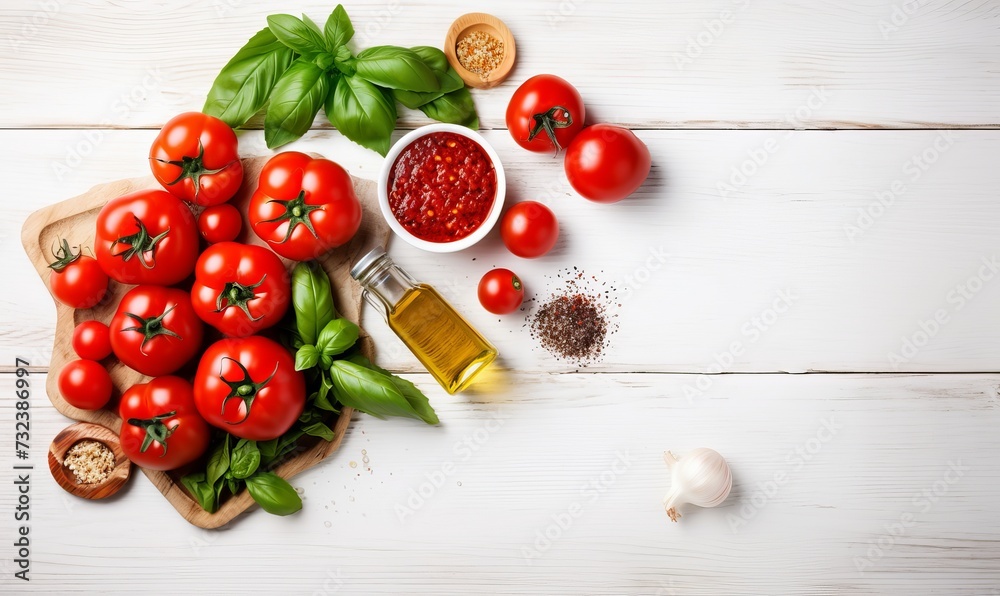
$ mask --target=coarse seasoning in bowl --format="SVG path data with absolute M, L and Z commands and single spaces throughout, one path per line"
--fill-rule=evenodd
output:
M 378 195 L 380 208 L 391 229 L 408 243 L 424 250 L 440 253 L 458 251 L 470 247 L 486 236 L 500 218 L 506 190 L 504 173 L 498 155 L 480 134 L 465 127 L 451 124 L 431 124 L 405 134 L 387 153 L 378 181 Z

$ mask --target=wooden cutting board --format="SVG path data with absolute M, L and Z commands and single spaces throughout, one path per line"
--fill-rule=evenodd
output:
M 122 180 L 96 186 L 83 194 L 39 210 L 28 217 L 22 229 L 22 245 L 43 282 L 49 287 L 51 251 L 63 237 L 73 246 L 93 247 L 97 214 L 109 200 L 137 190 L 161 188 L 153 176 Z M 57 314 L 55 339 L 46 388 L 50 400 L 59 412 L 72 419 L 102 425 L 118 433 L 122 422 L 117 414 L 118 399 L 123 391 L 132 385 L 149 379 L 120 363 L 112 356 L 104 361 L 114 381 L 115 391 L 109 406 L 98 411 L 79 410 L 64 400 L 58 390 L 58 373 L 66 363 L 77 358 L 71 346 L 72 332 L 79 322 L 95 319 L 108 324 L 121 297 L 132 287 L 111 281 L 106 299 L 93 309 L 75 310 L 56 301 Z M 376 185 L 373 181 L 353 177 L 354 188 L 363 208 L 363 217 L 360 230 L 351 242 L 330 252 L 319 261 L 330 276 L 334 290 L 335 305 L 339 313 L 352 321 L 359 322 L 362 307 L 361 288 L 349 275 L 351 264 L 374 246 L 387 246 L 390 230 L 378 208 Z M 204 511 L 188 493 L 179 480 L 186 470 L 163 472 L 141 469 L 185 519 L 201 528 L 217 528 L 228 522 L 255 504 L 246 490 L 225 500 L 214 514 Z M 344 408 L 334 425 L 335 440 L 303 444 L 304 449 L 273 470 L 286 480 L 315 465 L 338 449 L 351 419 L 352 409 Z M 243 158 L 244 178 L 241 190 L 231 202 L 244 214 L 244 227 L 238 242 L 265 245 L 251 230 L 246 219 L 246 207 L 256 186 L 259 173 L 269 157 Z M 362 331 L 362 348 L 365 355 L 374 360 L 372 340 Z M 295 263 L 282 259 L 289 268 Z

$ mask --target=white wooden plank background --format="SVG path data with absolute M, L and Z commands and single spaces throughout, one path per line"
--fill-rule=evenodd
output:
M 1000 321 L 992 267 L 1000 229 L 998 100 L 1000 96 L 1000 5 L 993 1 L 941 2 L 673 1 L 409 2 L 348 3 L 362 45 L 439 43 L 451 19 L 468 10 L 492 11 L 508 23 L 518 40 L 519 66 L 508 84 L 475 95 L 485 129 L 503 129 L 503 108 L 517 83 L 538 72 L 554 72 L 574 81 L 586 98 L 591 119 L 633 125 L 652 151 L 655 169 L 641 193 L 616 207 L 592 205 L 572 195 L 557 161 L 518 150 L 504 130 L 486 131 L 507 166 L 511 199 L 540 199 L 557 211 L 564 236 L 551 256 L 528 263 L 506 254 L 495 236 L 469 252 L 432 258 L 394 242 L 391 253 L 408 270 L 439 288 L 501 348 L 505 371 L 464 396 L 446 396 L 371 312 L 362 321 L 377 340 L 382 364 L 405 373 L 427 391 L 444 421 L 440 428 L 357 416 L 339 454 L 295 480 L 306 498 L 303 513 L 285 520 L 254 511 L 218 533 L 188 527 L 141 475 L 111 503 L 89 503 L 66 496 L 44 471 L 44 447 L 67 423 L 37 390 L 33 396 L 32 583 L 12 579 L 12 547 L 0 547 L 0 591 L 133 593 L 140 584 L 154 592 L 353 593 L 727 594 L 732 593 L 1000 593 L 999 435 L 1000 399 Z M 277 9 L 324 18 L 332 6 L 314 1 L 278 7 L 246 0 L 151 2 L 15 0 L 0 6 L 0 157 L 7 187 L 0 209 L 0 250 L 8 280 L 0 294 L 0 417 L 12 429 L 13 358 L 29 358 L 40 387 L 51 350 L 54 308 L 20 249 L 19 228 L 29 212 L 108 180 L 147 174 L 144 156 L 158 126 L 179 111 L 198 109 L 219 66 Z M 492 265 L 514 267 L 534 295 L 547 293 L 559 268 L 578 266 L 619 288 L 619 331 L 603 361 L 582 370 L 554 360 L 532 344 L 520 315 L 498 321 L 477 307 L 474 288 L 479 276 Z M 730 458 L 737 479 L 733 496 L 721 509 L 689 512 L 673 526 L 658 504 L 668 485 L 662 450 L 714 447 Z M 324 153 L 359 175 L 373 175 L 381 162 L 317 120 L 318 129 L 290 148 Z M 13 538 L 12 431 L 4 430 L 0 443 L 0 545 Z M 401 521 L 395 509 L 450 463 L 455 470 L 412 515 Z M 244 154 L 267 154 L 259 130 L 240 135 Z M 548 526 L 576 502 L 585 513 L 559 532 Z M 927 344 L 893 363 L 905 339 L 921 343 Z M 781 291 L 793 296 L 785 313 L 770 312 Z M 547 546 L 534 541 L 547 530 L 560 535 Z M 936 329 L 925 322 L 939 310 L 947 320 Z M 619 475 L 611 472 L 620 452 L 629 463 Z M 408 113 L 400 125 L 409 129 L 425 121 Z M 778 472 L 789 479 L 774 491 L 768 483 Z M 603 492 L 583 491 L 595 479 Z

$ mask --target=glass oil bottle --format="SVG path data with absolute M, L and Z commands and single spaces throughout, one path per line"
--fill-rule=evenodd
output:
M 490 364 L 498 355 L 496 348 L 478 332 L 432 287 L 415 281 L 392 261 L 381 248 L 376 248 L 361 258 L 351 270 L 351 275 L 362 285 L 364 298 L 382 314 L 388 325 L 449 394 L 461 391 L 469 386 L 476 375 Z

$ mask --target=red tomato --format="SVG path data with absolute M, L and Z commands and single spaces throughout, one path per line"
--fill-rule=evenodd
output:
M 226 203 L 206 208 L 199 216 L 197 220 L 198 228 L 203 238 L 211 244 L 232 241 L 237 238 L 242 229 L 242 218 L 238 209 L 231 204 Z
M 569 146 L 565 155 L 564 165 L 567 177 L 572 187 L 582 196 L 595 202 L 610 203 L 620 201 L 638 189 L 647 178 L 651 165 L 651 159 L 648 147 L 627 128 L 604 124 L 597 124 L 584 129 Z
M 134 288 L 123 296 L 110 325 L 112 350 L 120 361 L 140 373 L 151 376 L 163 376 L 177 371 L 197 353 L 201 345 L 203 333 L 203 324 L 194 311 L 189 293 L 184 290 L 147 285 Z
M 568 146 L 575 136 L 583 129 L 585 120 L 585 108 L 581 96 L 573 86 L 562 78 L 552 75 L 542 74 L 529 78 L 514 93 L 506 110 L 506 124 L 514 140 L 523 148 L 537 152 L 557 151 Z
M 258 188 L 252 196 L 249 207 L 249 219 L 254 232 L 278 254 L 291 260 L 304 261 L 314 259 L 350 240 L 359 228 L 362 215 L 361 205 L 355 194 L 351 177 L 340 165 L 328 160 L 314 158 L 299 152 L 284 152 L 272 157 L 261 170 Z
M 559 229 L 556 217 L 550 209 L 541 203 L 533 201 L 523 201 L 512 206 L 504 215 L 501 222 L 501 234 L 503 242 L 510 252 L 522 258 L 535 258 L 546 254 L 555 244 L 558 238 Z
M 198 112 L 188 112 L 176 116 L 165 124 L 153 143 L 149 155 L 150 165 L 155 178 L 169 192 L 179 198 L 192 203 L 205 206 L 224 203 L 235 195 L 242 183 L 243 167 L 239 158 L 237 137 L 232 128 L 218 118 Z
M 105 406 L 111 398 L 113 387 L 112 381 L 109 373 L 100 363 L 90 360 L 79 359 L 67 363 L 60 372 L 58 379 L 58 387 L 60 393 L 67 403 L 75 407 L 86 410 L 97 410 Z
M 131 461 L 144 468 L 163 471 L 175 469 L 198 459 L 209 446 L 210 428 L 198 413 L 194 401 L 192 386 L 187 380 L 173 376 L 157 377 L 146 384 L 135 384 L 123 394 L 119 407 L 119 414 L 122 420 L 120 439 L 122 450 Z
M 272 252 L 263 247 L 229 242 L 224 242 L 209 247 L 198 260 L 195 272 L 196 278 L 191 293 L 194 310 L 202 320 L 228 336 L 241 337 L 252 335 L 281 321 L 288 307 L 291 293 L 289 276 L 281 260 Z
M 265 441 L 279 437 L 289 429 L 303 412 L 305 401 L 305 382 L 303 374 L 295 369 L 294 359 L 280 344 L 259 335 L 244 338 L 220 340 L 209 347 L 202 357 L 195 376 L 194 389 L 197 408 L 207 422 L 236 436 L 250 440 Z
M 511 270 L 501 268 L 488 271 L 482 278 L 478 286 L 478 295 L 481 305 L 489 312 L 500 315 L 516 311 L 522 305 L 524 294 L 524 289 L 520 280 Z
M 62 303 L 76 309 L 86 309 L 97 305 L 105 296 L 108 285 L 108 277 L 94 258 L 72 251 L 67 240 L 63 239 L 60 246 L 54 253 L 56 260 L 48 266 L 51 270 L 49 282 L 52 294 Z
M 116 281 L 127 284 L 172 285 L 186 278 L 193 269 L 199 248 L 198 235 L 194 216 L 182 202 L 169 193 L 158 190 L 142 190 L 111 200 L 101 210 L 97 218 L 96 247 L 97 260 L 103 270 Z
M 78 324 L 73 332 L 72 343 L 74 350 L 80 358 L 97 361 L 104 359 L 111 354 L 112 350 L 110 339 L 109 327 L 100 321 L 90 320 Z

